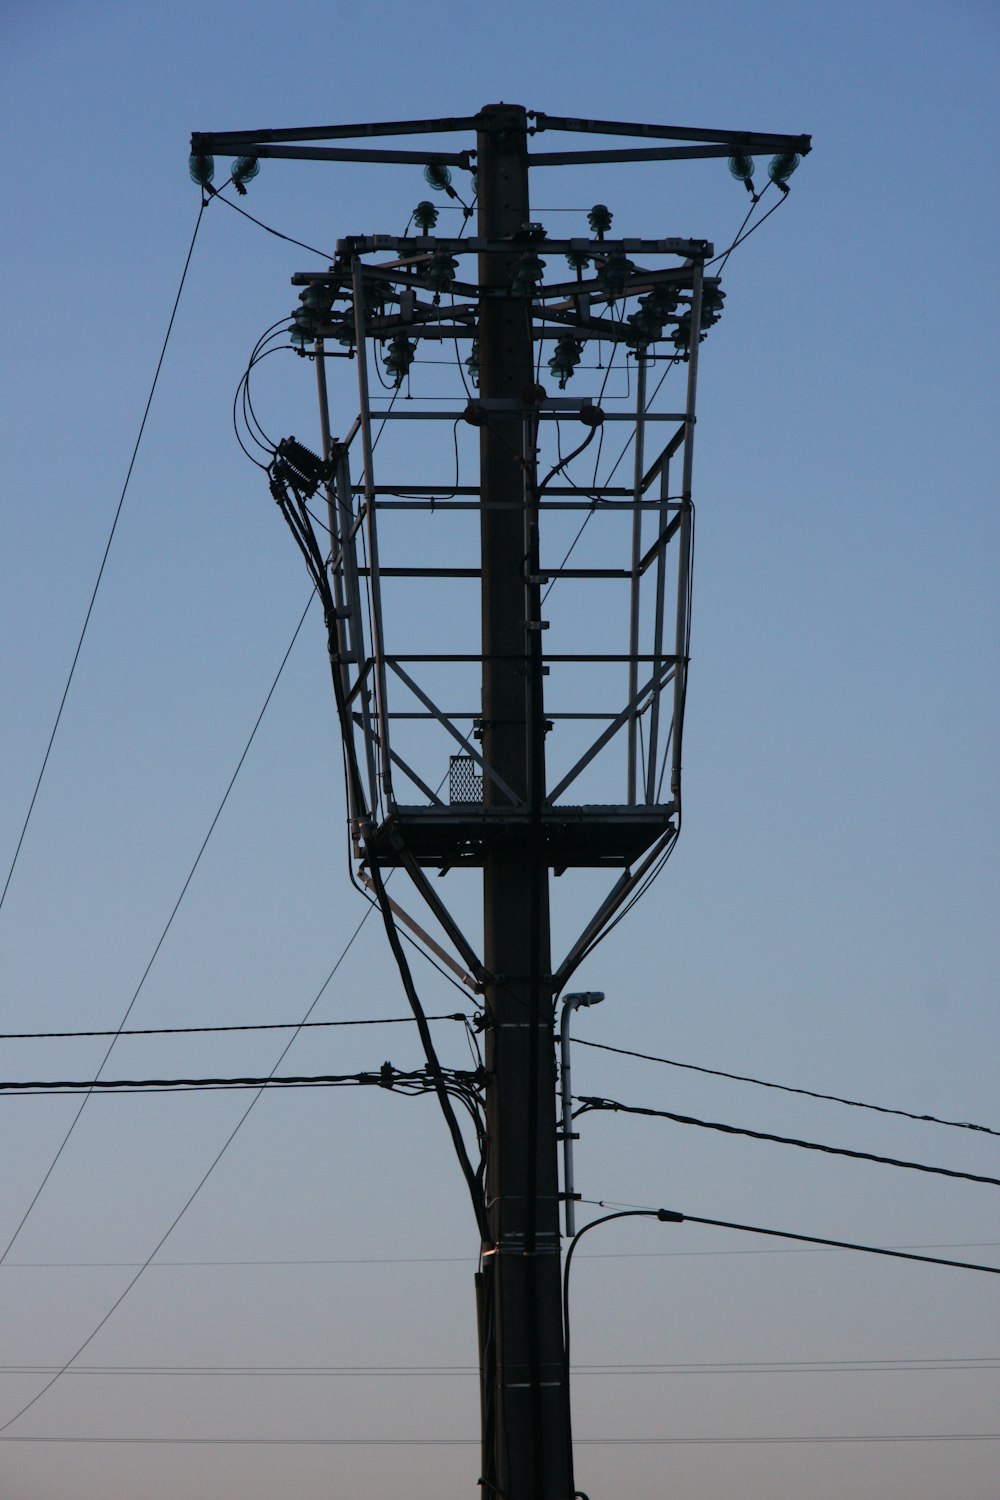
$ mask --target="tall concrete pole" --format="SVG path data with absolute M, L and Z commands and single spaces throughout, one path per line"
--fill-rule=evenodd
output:
M 482 731 L 485 760 L 523 801 L 522 813 L 488 843 L 484 861 L 484 964 L 493 979 L 485 989 L 488 1141 L 486 1182 L 489 1236 L 484 1252 L 481 1298 L 483 1341 L 484 1471 L 486 1500 L 572 1500 L 572 1455 L 561 1303 L 553 993 L 551 977 L 548 880 L 540 817 L 544 794 L 544 731 L 539 615 L 537 498 L 534 489 L 533 352 L 529 298 L 510 289 L 525 244 L 513 249 L 480 254 L 479 365 L 483 420 L 480 430 L 483 660 Z M 479 235 L 493 242 L 518 234 L 529 221 L 527 122 L 522 106 L 485 106 L 477 120 Z M 485 777 L 484 800 L 488 808 L 511 806 L 501 790 Z M 516 402 L 515 409 L 493 409 L 493 401 Z

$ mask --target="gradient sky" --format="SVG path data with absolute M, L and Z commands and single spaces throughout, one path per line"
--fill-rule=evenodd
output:
M 2 10 L 5 426 L 0 874 L 9 869 L 108 536 L 199 207 L 186 167 L 189 131 L 462 114 L 501 98 L 551 113 L 814 135 L 786 205 L 727 264 L 725 314 L 703 347 L 695 489 L 699 516 L 682 840 L 663 877 L 574 979 L 609 998 L 574 1024 L 580 1038 L 910 1111 L 997 1127 L 997 371 L 997 6 L 984 0 L 846 5 L 505 4 L 206 6 L 6 0 Z M 78 1361 L 0 1440 L 4 1500 L 384 1495 L 443 1500 L 472 1495 L 478 1470 L 473 1218 L 434 1101 L 352 1088 L 266 1095 L 153 1261 Z M 299 557 L 231 429 L 232 396 L 258 334 L 294 304 L 289 276 L 324 264 L 213 203 L 205 213 L 153 406 L 59 732 L 0 919 L 4 1032 L 115 1027 L 136 990 L 259 714 L 309 592 Z M 729 1232 L 632 1220 L 591 1234 L 573 1262 L 576 1483 L 594 1499 L 615 1490 L 638 1500 L 995 1499 L 1000 1349 L 994 1277 L 791 1246 Z M 310 616 L 128 1024 L 147 1027 L 299 1020 L 367 910 L 347 882 L 341 761 L 320 623 Z M 100 1322 L 175 1219 L 246 1109 L 247 1095 L 189 1094 L 92 1100 L 1 1269 L 0 1425 L 36 1393 Z M 583 1196 L 1000 1265 L 996 1188 L 721 1136 L 652 1119 L 591 1115 L 582 1120 L 575 1170 Z M 995 1139 L 577 1048 L 575 1091 L 995 1177 Z M 535 189 L 536 213 L 610 203 L 616 230 L 730 239 L 747 203 L 721 162 L 578 170 Z M 424 187 L 418 171 L 269 163 L 245 203 L 266 224 L 324 250 L 347 232 L 399 232 Z M 6 1246 L 53 1159 L 79 1100 L 4 1098 L 0 1239 Z M 269 1033 L 121 1040 L 106 1077 L 267 1073 L 284 1043 Z M 362 929 L 312 1018 L 403 1016 L 406 1007 L 376 919 Z M 421 1061 L 408 1026 L 304 1032 L 286 1059 L 289 1070 L 346 1072 Z M 262 371 L 260 398 L 270 430 L 317 442 L 311 368 L 285 354 Z M 106 1042 L 3 1041 L 3 1079 L 93 1077 Z M 587 916 L 595 887 L 585 878 L 557 890 L 556 944 Z M 453 1012 L 461 999 L 426 965 L 416 969 L 426 1009 Z M 467 1064 L 463 1028 L 439 1024 L 443 1060 Z

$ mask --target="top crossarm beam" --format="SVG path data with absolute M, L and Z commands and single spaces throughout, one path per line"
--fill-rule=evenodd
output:
M 811 149 L 811 136 L 805 135 L 770 134 L 741 131 L 725 131 L 685 127 L 552 116 L 541 112 L 528 112 L 535 132 L 550 130 L 606 135 L 617 135 L 718 144 L 748 153 L 771 151 L 775 153 L 789 151 L 805 156 Z
M 429 134 L 476 130 L 476 117 L 447 117 L 435 119 L 346 124 L 342 125 L 219 132 L 194 132 L 191 139 L 191 150 L 208 154 L 232 152 L 246 154 L 246 147 L 268 144 L 419 134 Z
M 479 115 L 427 119 L 219 132 L 193 132 L 190 147 L 195 155 L 226 154 L 340 161 L 433 162 L 468 167 L 475 150 L 445 153 L 344 150 L 314 146 L 295 149 L 295 143 L 366 139 L 421 134 L 428 135 L 475 131 L 483 125 Z M 551 131 L 689 142 L 689 146 L 652 148 L 645 150 L 598 152 L 551 152 L 530 154 L 529 165 L 543 166 L 612 161 L 672 160 L 757 152 L 808 154 L 811 148 L 811 136 L 706 129 L 554 116 L 539 112 L 529 112 L 532 133 Z
M 470 168 L 473 152 L 408 151 L 404 150 L 370 149 L 359 147 L 333 147 L 266 144 L 252 139 L 244 144 L 243 153 L 257 158 L 338 162 L 391 163 L 422 166 L 431 164 Z M 204 144 L 191 148 L 195 154 L 225 154 L 241 148 L 230 144 L 232 137 L 214 137 L 211 152 Z M 201 142 L 212 138 L 201 136 Z
M 731 157 L 739 148 L 732 143 L 718 144 L 710 143 L 701 145 L 548 152 L 531 152 L 528 159 L 531 167 L 539 167 L 694 160 Z

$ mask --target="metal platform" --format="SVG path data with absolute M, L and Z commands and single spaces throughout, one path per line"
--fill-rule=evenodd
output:
M 529 812 L 504 807 L 397 806 L 375 833 L 374 849 L 381 866 L 402 864 L 399 840 L 420 866 L 434 868 L 482 866 L 484 850 L 500 843 L 524 843 L 535 837 Z M 674 803 L 647 805 L 590 805 L 546 807 L 541 814 L 541 834 L 547 866 L 558 872 L 568 868 L 627 868 L 673 827 Z

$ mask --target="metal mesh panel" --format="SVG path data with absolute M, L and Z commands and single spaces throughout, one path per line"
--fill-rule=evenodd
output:
M 483 804 L 483 779 L 475 760 L 470 755 L 453 755 L 449 761 L 449 796 L 451 804 Z

